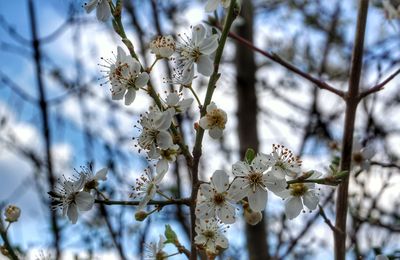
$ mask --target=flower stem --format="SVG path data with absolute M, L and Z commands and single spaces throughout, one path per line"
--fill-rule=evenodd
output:
M 198 96 L 192 87 L 193 86 L 188 86 L 187 88 L 191 91 L 196 100 L 198 104 L 200 109 L 202 108 L 202 105 L 200 100 Z

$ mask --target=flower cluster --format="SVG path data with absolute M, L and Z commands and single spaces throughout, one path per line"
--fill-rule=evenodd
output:
M 53 202 L 53 209 L 61 208 L 63 216 L 68 216 L 69 220 L 74 224 L 77 222 L 78 216 L 78 211 L 86 211 L 90 210 L 93 206 L 95 199 L 95 197 L 92 191 L 97 190 L 98 182 L 106 180 L 107 168 L 100 169 L 96 174 L 93 173 L 91 168 L 82 167 L 82 171 L 78 172 L 78 176 L 68 179 L 64 178 L 59 184 L 55 191 L 48 193 L 52 196 Z

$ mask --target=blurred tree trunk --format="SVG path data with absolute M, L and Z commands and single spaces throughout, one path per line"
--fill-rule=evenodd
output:
M 249 49 L 244 47 L 236 42 L 236 82 L 238 109 L 237 113 L 238 119 L 238 128 L 240 152 L 241 159 L 243 158 L 247 148 L 252 148 L 256 151 L 258 150 L 259 142 L 257 128 L 257 117 L 258 107 L 256 93 L 256 80 L 255 76 L 256 70 L 256 66 L 254 58 L 254 53 Z M 265 216 L 261 222 L 254 226 L 246 224 L 246 235 L 248 252 L 250 260 L 257 260 L 255 259 L 265 260 L 270 259 L 268 249 Z M 252 42 L 253 40 L 253 6 L 251 0 L 244 0 L 241 11 L 241 15 L 244 19 L 243 24 L 237 26 L 237 34 L 242 37 Z

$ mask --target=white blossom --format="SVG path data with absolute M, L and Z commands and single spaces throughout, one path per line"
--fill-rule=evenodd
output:
M 229 178 L 226 172 L 221 170 L 218 170 L 213 173 L 210 184 L 204 183 L 200 185 L 197 207 L 196 208 L 196 217 L 200 219 L 205 219 L 214 218 L 216 215 L 223 223 L 230 224 L 235 223 L 235 207 L 232 200 L 228 196 Z
M 173 140 L 171 134 L 167 131 L 171 125 L 172 121 L 173 111 L 169 110 L 161 112 L 156 106 L 150 107 L 150 111 L 141 117 L 140 123 L 142 127 L 142 133 L 140 134 L 138 142 L 140 147 L 153 153 L 154 153 L 157 148 L 165 150 L 169 148 L 173 145 Z
M 176 49 L 178 56 L 177 60 L 180 68 L 184 71 L 183 75 L 192 75 L 188 73 L 194 69 L 194 64 L 197 63 L 197 71 L 201 74 L 205 76 L 210 76 L 213 71 L 213 62 L 210 56 L 215 52 L 218 46 L 218 36 L 215 34 L 208 37 L 205 27 L 200 24 L 193 27 L 192 30 L 192 38 L 180 36 L 182 42 L 177 42 Z
M 79 179 L 75 180 L 64 180 L 57 188 L 55 193 L 53 197 L 54 203 L 54 208 L 62 207 L 63 216 L 67 215 L 70 221 L 74 224 L 77 222 L 78 216 L 78 211 L 86 211 L 90 210 L 93 206 L 95 199 L 89 192 L 83 191 L 86 179 L 85 175 L 80 175 Z
M 227 115 L 225 111 L 221 109 L 217 108 L 217 107 L 214 102 L 212 102 L 207 106 L 206 110 L 207 112 L 205 116 L 200 119 L 199 124 L 203 129 L 208 129 L 210 137 L 217 139 L 221 138 L 227 121 Z
M 184 113 L 190 106 L 193 102 L 193 98 L 189 98 L 185 99 L 183 98 L 181 99 L 179 94 L 175 92 L 171 92 L 173 93 L 168 94 L 167 99 L 166 97 L 165 103 L 168 107 L 173 109 L 173 114 L 175 114 Z
M 164 251 L 163 250 L 165 245 L 164 243 L 166 240 L 161 234 L 158 243 L 154 243 L 152 242 L 148 244 L 145 244 L 145 251 L 146 251 L 144 260 L 145 259 L 148 260 L 162 260 L 167 258 L 167 253 Z
M 165 149 L 154 149 L 150 150 L 148 154 L 150 159 L 158 159 L 158 161 L 156 167 L 156 171 L 159 175 L 160 174 L 167 172 L 169 168 L 169 163 L 172 163 L 176 161 L 177 156 L 180 153 L 179 146 L 175 144 L 170 147 L 171 148 Z
M 103 181 L 107 180 L 107 174 L 108 170 L 107 168 L 103 168 L 96 172 L 96 174 L 94 174 L 91 168 L 91 166 L 87 167 L 81 167 L 81 172 L 80 170 L 79 175 L 84 175 L 85 179 L 84 186 L 84 190 L 90 192 L 91 189 L 94 189 L 98 187 L 99 181 Z
M 223 226 L 215 219 L 212 218 L 208 220 L 197 220 L 195 228 L 196 233 L 195 240 L 195 244 L 203 247 L 206 251 L 206 252 L 214 254 L 218 254 L 219 250 L 228 248 L 229 244 L 228 240 L 223 233 L 225 231 Z
M 246 197 L 248 198 L 249 206 L 253 211 L 261 211 L 265 209 L 268 196 L 267 189 L 275 193 L 281 192 L 286 186 L 286 179 L 277 178 L 272 172 L 266 172 L 268 167 L 264 162 L 262 156 L 257 155 L 251 163 L 250 165 L 246 162 L 239 161 L 232 166 L 232 172 L 236 176 L 229 189 L 229 194 L 235 201 L 239 201 Z
M 111 15 L 111 11 L 110 6 L 108 2 L 108 0 L 92 0 L 88 3 L 85 3 L 84 7 L 87 13 L 88 13 L 92 12 L 96 7 L 96 15 L 98 20 L 101 21 L 105 22 L 106 21 L 110 18 Z
M 172 78 L 170 79 L 164 79 L 164 83 L 176 84 L 181 86 L 184 87 L 190 87 L 194 78 L 194 70 L 186 71 L 182 69 L 176 68 L 173 69 Z
M 104 66 L 110 70 L 106 72 L 108 75 L 111 86 L 112 87 L 111 92 L 113 100 L 120 100 L 125 98 L 125 105 L 130 105 L 134 100 L 136 96 L 136 91 L 142 87 L 146 86 L 149 79 L 149 76 L 147 72 L 141 72 L 141 67 L 139 62 L 131 56 L 126 54 L 124 50 L 118 46 L 117 51 L 116 61 L 114 62 L 111 60 L 104 60 L 110 65 Z
M 287 176 L 292 177 L 296 177 L 301 171 L 301 165 L 302 161 L 297 157 L 295 157 L 291 151 L 282 145 L 277 145 L 273 144 L 273 150 L 271 154 L 261 154 L 261 158 L 264 164 L 271 167 L 271 173 L 277 178 L 283 179 Z
M 174 40 L 172 36 L 168 35 L 169 36 L 158 36 L 157 38 L 150 42 L 150 48 L 151 52 L 155 54 L 157 58 L 168 58 L 175 52 L 176 46 L 175 40 Z
M 228 8 L 230 4 L 231 0 L 208 0 L 206 5 L 205 7 L 205 11 L 208 12 L 212 12 L 216 10 L 219 4 L 221 4 L 224 8 Z
M 144 173 L 138 179 L 137 177 L 135 185 L 133 188 L 134 192 L 130 195 L 135 199 L 140 199 L 140 203 L 139 203 L 137 211 L 141 211 L 147 204 L 153 198 L 157 191 L 159 183 L 160 183 L 165 175 L 166 172 L 163 172 L 154 176 L 153 175 L 150 169 L 146 169 Z
M 277 194 L 278 196 L 282 197 L 285 201 L 285 212 L 286 216 L 290 219 L 296 218 L 304 208 L 305 205 L 309 210 L 313 210 L 317 207 L 319 200 L 318 196 L 317 191 L 314 183 L 297 183 L 293 184 L 289 184 L 289 188 Z M 314 180 L 322 175 L 319 171 L 315 171 L 309 178 Z

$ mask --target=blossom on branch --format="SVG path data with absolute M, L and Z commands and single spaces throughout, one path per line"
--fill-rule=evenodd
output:
M 87 13 L 89 13 L 93 11 L 96 7 L 96 15 L 98 20 L 104 22 L 105 22 L 109 19 L 111 15 L 111 11 L 110 6 L 108 2 L 108 0 L 92 0 L 88 3 L 86 3 L 85 2 L 84 7 Z
M 208 12 L 214 12 L 217 8 L 220 3 L 224 8 L 228 8 L 230 4 L 231 0 L 208 0 L 205 7 L 205 11 Z
M 232 166 L 232 172 L 236 176 L 229 189 L 229 194 L 235 201 L 239 201 L 246 197 L 248 198 L 249 206 L 253 211 L 261 211 L 265 209 L 268 196 L 268 190 L 277 193 L 283 191 L 287 185 L 285 179 L 277 178 L 271 171 L 267 171 L 269 167 L 265 164 L 262 156 L 257 155 L 249 165 L 247 162 L 239 161 Z
M 164 243 L 166 240 L 161 234 L 158 243 L 153 243 L 153 242 L 144 245 L 145 247 L 145 255 L 144 259 L 149 260 L 159 260 L 166 259 L 167 257 L 167 253 L 164 251 L 163 250 L 165 245 Z
M 310 210 L 314 210 L 318 205 L 319 199 L 317 195 L 317 191 L 314 183 L 295 183 L 289 185 L 289 188 L 276 194 L 285 200 L 285 213 L 288 218 L 292 219 L 298 216 L 305 206 Z M 315 172 L 308 179 L 315 179 L 321 176 L 323 174 L 317 171 L 313 171 Z
M 209 130 L 209 134 L 211 138 L 217 139 L 221 138 L 227 121 L 227 115 L 225 111 L 221 109 L 217 108 L 217 107 L 214 102 L 212 102 L 207 106 L 206 110 L 207 112 L 205 116 L 200 119 L 199 124 L 201 128 Z
M 152 41 L 150 43 L 150 48 L 151 52 L 155 54 L 157 58 L 168 58 L 175 52 L 176 46 L 175 40 L 174 40 L 172 36 L 168 35 L 169 36 L 159 36 Z
M 197 63 L 197 71 L 201 74 L 205 76 L 210 76 L 213 71 L 213 62 L 210 56 L 218 49 L 218 35 L 215 34 L 207 37 L 207 32 L 205 27 L 200 24 L 192 27 L 192 37 L 190 38 L 185 35 L 187 37 L 180 36 L 181 41 L 176 43 L 176 51 L 178 55 L 177 59 L 179 68 L 184 72 L 183 75 L 190 75 L 190 71 L 194 70 L 194 64 Z
M 216 215 L 224 224 L 231 224 L 235 222 L 235 207 L 232 200 L 228 196 L 229 178 L 226 172 L 221 170 L 218 170 L 213 173 L 210 184 L 206 183 L 201 184 L 200 186 L 197 205 L 196 210 L 196 217 L 200 219 L 207 219 L 214 218 Z
M 205 250 L 209 254 L 217 255 L 221 249 L 226 249 L 229 245 L 228 240 L 224 234 L 225 228 L 220 222 L 213 218 L 207 220 L 197 220 L 195 228 L 196 233 L 195 240 L 195 244 L 199 246 Z

